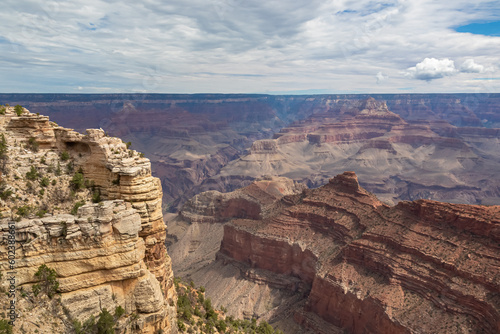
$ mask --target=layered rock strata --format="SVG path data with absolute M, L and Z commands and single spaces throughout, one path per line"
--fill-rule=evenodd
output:
M 168 251 L 173 260 L 173 268 L 177 275 L 205 287 L 207 296 L 211 298 L 213 305 L 217 307 L 225 306 L 233 317 L 275 319 L 276 314 L 282 319 L 284 312 L 302 298 L 290 290 L 283 289 L 284 286 L 292 286 L 300 283 L 297 279 L 286 277 L 269 277 L 228 258 L 216 258 L 216 253 L 219 251 L 225 224 L 233 218 L 261 219 L 273 214 L 280 199 L 286 196 L 300 193 L 306 187 L 289 179 L 274 177 L 265 177 L 252 183 L 246 187 L 230 193 L 222 193 L 215 191 L 204 192 L 194 197 L 185 204 L 178 215 L 169 220 Z M 297 326 L 293 321 L 287 321 L 287 325 L 291 323 L 292 327 Z M 285 326 L 279 324 L 282 330 Z
M 403 202 L 391 208 L 359 186 L 355 173 L 346 172 L 333 179 L 325 186 L 281 199 L 281 209 L 263 220 L 235 219 L 224 227 L 224 236 L 220 251 L 224 255 L 259 269 L 299 278 L 304 285 L 309 286 L 305 307 L 295 313 L 295 319 L 307 328 L 315 328 L 318 333 L 328 333 L 328 322 L 335 330 L 339 327 L 351 333 L 498 333 L 500 329 L 500 274 L 498 253 L 500 238 L 500 206 L 479 206 L 442 203 L 426 200 Z
M 96 198 L 104 201 L 98 204 L 88 204 L 79 208 L 76 215 L 57 213 L 58 202 L 50 202 L 50 195 L 40 191 L 39 197 L 44 201 L 49 195 L 49 212 L 57 211 L 52 215 L 43 211 L 37 219 L 26 216 L 16 223 L 16 236 L 18 283 L 20 287 L 28 286 L 35 282 L 34 274 L 42 263 L 56 270 L 60 283 L 61 301 L 70 311 L 70 316 L 80 320 L 99 313 L 104 308 L 110 310 L 119 305 L 123 307 L 128 315 L 134 313 L 138 315 L 132 327 L 130 320 L 127 326 L 142 333 L 176 332 L 175 307 L 176 298 L 170 260 L 164 244 L 166 231 L 162 216 L 162 192 L 160 180 L 151 176 L 151 163 L 140 154 L 131 150 L 120 139 L 109 137 L 101 130 L 88 130 L 86 135 L 58 126 L 46 117 L 32 114 L 25 110 L 20 116 L 14 114 L 12 108 L 7 108 L 6 114 L 0 117 L 0 125 L 8 143 L 7 154 L 10 168 L 3 178 L 4 183 L 25 177 L 22 172 L 19 176 L 13 167 L 26 162 L 9 153 L 25 150 L 27 157 L 39 175 L 47 179 L 44 190 L 50 192 L 52 188 L 48 181 L 55 161 L 60 166 L 59 156 L 64 156 L 68 169 L 80 172 L 87 184 L 91 184 Z M 7 269 L 6 239 L 10 218 L 2 218 L 2 271 Z M 4 217 L 14 214 L 8 197 L 3 204 Z M 26 201 L 34 206 L 41 202 L 38 198 L 25 193 Z M 72 177 L 62 175 L 59 181 Z M 57 183 L 57 176 L 52 182 Z
M 328 182 L 329 175 L 339 173 L 346 169 L 354 170 L 361 178 L 364 186 L 388 204 L 394 204 L 401 200 L 428 199 L 458 203 L 491 205 L 500 203 L 500 184 L 497 180 L 500 167 L 500 158 L 494 153 L 499 151 L 499 129 L 479 127 L 456 127 L 443 120 L 433 118 L 407 121 L 389 110 L 386 103 L 370 98 L 363 101 L 351 101 L 335 106 L 324 112 L 318 112 L 303 120 L 281 129 L 272 139 L 256 141 L 247 154 L 231 162 L 212 178 L 214 184 L 223 183 L 230 188 L 264 174 L 288 177 L 305 183 L 310 187 L 317 187 Z
M 260 219 L 266 217 L 274 211 L 276 203 L 284 196 L 300 193 L 306 187 L 287 178 L 273 177 L 265 177 L 254 182 L 248 186 L 229 193 L 221 193 L 217 191 L 204 192 L 195 196 L 185 204 L 179 214 L 168 221 L 169 227 L 168 243 L 169 247 L 169 252 L 174 258 L 173 267 L 177 274 L 183 277 L 189 275 L 214 261 L 222 239 L 223 225 L 233 218 L 239 218 Z
M 364 180 L 364 185 L 388 202 L 403 199 L 410 200 L 422 198 L 477 204 L 498 204 L 498 186 L 485 188 L 482 179 L 470 178 L 466 175 L 470 170 L 485 168 L 480 174 L 491 175 L 490 168 L 498 168 L 494 155 L 487 157 L 485 163 L 479 160 L 499 148 L 494 144 L 497 137 L 482 138 L 481 129 L 500 127 L 499 94 L 376 94 L 371 96 L 379 101 L 386 101 L 388 109 L 410 123 L 422 120 L 461 127 L 474 127 L 476 134 L 472 142 L 484 148 L 488 145 L 492 147 L 474 153 L 480 157 L 474 168 L 470 169 L 471 161 L 467 158 L 464 165 L 465 173 L 451 173 L 460 180 L 467 176 L 467 188 L 446 176 L 443 184 L 436 177 L 428 185 L 412 175 L 401 173 L 383 181 L 371 181 L 371 176 L 382 177 L 387 176 L 385 159 L 391 159 L 390 164 L 404 169 L 410 167 L 417 169 L 416 174 L 435 172 L 437 168 L 423 159 L 424 155 L 432 154 L 432 150 L 414 150 L 409 153 L 416 158 L 407 159 L 408 146 L 395 145 L 391 148 L 382 137 L 383 145 L 367 143 L 372 150 L 363 149 L 360 156 L 355 155 L 362 146 L 351 145 L 350 151 L 345 142 L 330 150 L 331 143 L 324 143 L 321 148 L 310 145 L 303 145 L 309 132 L 300 129 L 304 123 L 296 122 L 317 114 L 319 123 L 327 123 L 327 119 L 342 111 L 358 108 L 367 95 L 345 94 L 290 96 L 197 94 L 193 95 L 159 94 L 0 94 L 0 100 L 29 106 L 32 110 L 49 116 L 62 125 L 82 131 L 88 128 L 104 128 L 107 132 L 132 142 L 134 148 L 142 151 L 151 159 L 155 175 L 161 179 L 164 192 L 164 201 L 173 213 L 194 195 L 206 190 L 231 191 L 251 183 L 255 178 L 273 172 L 299 180 L 307 180 L 310 186 L 318 186 L 328 182 L 329 175 L 342 172 L 345 168 L 355 170 Z M 262 175 L 243 168 L 220 174 L 219 170 L 251 148 L 253 141 L 272 137 L 278 130 L 282 133 L 291 129 L 287 136 L 280 136 L 278 155 L 268 156 L 270 161 L 261 165 L 265 170 Z M 288 154 L 307 157 L 300 161 L 282 162 Z M 348 160 L 332 165 L 328 163 L 331 155 Z M 461 155 L 456 162 L 453 155 L 447 163 L 460 169 Z M 310 166 L 303 171 L 292 175 L 290 167 L 297 170 L 304 169 L 304 161 Z M 286 149 L 285 143 L 302 143 Z M 407 137 L 406 143 L 414 146 L 411 137 Z M 440 132 L 440 126 L 432 126 L 433 131 Z M 447 153 L 437 152 L 445 161 Z M 458 135 L 468 143 L 470 137 Z M 314 142 L 325 137 L 311 137 Z M 254 159 L 260 164 L 259 157 L 255 154 Z M 366 163 L 371 170 L 365 173 Z

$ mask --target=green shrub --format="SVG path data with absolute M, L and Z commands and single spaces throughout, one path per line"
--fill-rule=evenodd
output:
M 40 182 L 40 185 L 43 187 L 47 187 L 50 183 L 49 179 L 47 177 L 43 177 Z
M 39 283 L 32 286 L 33 292 L 36 297 L 40 292 L 45 293 L 51 299 L 56 293 L 60 283 L 56 280 L 57 274 L 55 270 L 50 268 L 44 264 L 39 267 L 37 273 L 36 271 L 35 276 L 39 281 Z
M 6 113 L 6 108 L 5 107 L 1 107 L 0 109 L 0 113 L 1 115 L 5 115 Z
M 18 104 L 18 106 L 17 104 L 14 108 L 14 110 L 17 115 L 17 116 L 21 116 L 24 112 L 24 110 L 22 106 Z
M 123 309 L 123 307 L 119 305 L 115 308 L 115 312 L 114 316 L 117 318 L 120 318 L 124 313 L 125 315 L 125 309 Z
M 35 180 L 39 177 L 39 173 L 38 173 L 36 168 L 32 165 L 30 171 L 26 173 L 26 178 L 30 180 Z
M 178 320 L 178 327 L 179 331 L 184 332 L 186 329 L 186 327 L 182 321 Z
M 83 200 L 80 201 L 75 203 L 71 211 L 72 216 L 73 215 L 76 215 L 78 211 L 79 208 L 85 204 L 85 201 Z
M 13 192 L 12 191 L 11 189 L 6 189 L 2 187 L 2 189 L 0 191 L 0 198 L 3 200 L 5 200 L 11 196 Z
M 2 133 L 0 136 L 0 156 L 2 156 L 2 157 L 6 154 L 7 150 L 7 144 L 6 139 L 4 134 Z
M 194 308 L 194 312 L 193 312 L 195 316 L 202 317 L 203 317 L 203 315 L 199 308 L 197 306 Z
M 59 162 L 58 161 L 57 167 L 55 171 L 55 175 L 58 176 L 62 175 L 62 172 L 61 167 Z
M 62 161 L 66 161 L 70 159 L 70 155 L 69 154 L 66 150 L 64 151 L 60 154 L 60 158 Z
M 66 172 L 69 174 L 73 172 L 74 170 L 74 166 L 72 161 L 70 161 L 66 166 Z
M 5 319 L 1 319 L 0 322 L 0 334 L 12 334 L 13 332 L 13 326 L 9 324 L 9 321 Z
M 41 210 L 37 211 L 36 215 L 40 218 L 41 218 L 48 212 L 45 210 L 39 209 Z
M 83 324 L 79 321 L 77 320 L 73 320 L 73 327 L 75 331 L 76 334 L 84 334 L 95 333 L 95 325 L 96 325 L 94 316 L 91 316 L 90 318 L 86 320 Z
M 224 320 L 220 320 L 216 322 L 215 326 L 219 332 L 225 332 L 227 328 L 227 326 Z
M 85 181 L 83 176 L 84 175 L 78 172 L 76 173 L 75 173 L 71 181 L 70 180 L 71 187 L 73 190 L 77 190 L 84 189 L 85 187 Z
M 28 147 L 34 152 L 38 152 L 39 150 L 39 144 L 34 137 L 30 137 L 28 141 Z
M 94 192 L 92 196 L 92 202 L 94 203 L 98 203 L 102 201 L 101 198 L 101 194 L 99 189 L 95 191 Z
M 25 217 L 31 212 L 32 208 L 30 206 L 26 205 L 25 205 L 18 208 L 17 209 L 16 213 L 18 216 Z
M 106 308 L 103 308 L 99 316 L 99 318 L 96 325 L 97 325 L 97 333 L 100 334 L 114 334 L 115 332 L 114 327 L 113 329 L 114 323 L 114 319 L 113 317 Z

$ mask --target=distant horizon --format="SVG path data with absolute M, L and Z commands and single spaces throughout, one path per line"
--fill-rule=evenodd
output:
M 410 95 L 482 95 L 495 95 L 500 94 L 500 91 L 496 92 L 439 92 L 435 93 L 419 92 L 406 92 L 380 93 L 376 92 L 366 93 L 285 93 L 220 93 L 184 93 L 154 92 L 150 93 L 138 92 L 134 92 L 98 93 L 100 92 L 88 93 L 66 93 L 62 92 L 52 93 L 26 92 L 28 93 L 10 93 L 0 92 L 0 96 L 5 95 L 83 95 L 123 95 L 127 96 L 140 95 L 180 95 L 178 96 L 187 95 L 224 95 L 265 96 L 313 96 L 336 95 Z

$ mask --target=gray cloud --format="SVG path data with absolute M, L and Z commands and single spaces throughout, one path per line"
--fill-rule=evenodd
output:
M 485 70 L 484 66 L 479 64 L 476 64 L 474 60 L 472 59 L 468 59 L 460 66 L 460 70 L 461 72 L 470 73 L 483 73 Z
M 342 0 L 333 2 L 296 0 L 269 1 L 251 0 L 157 0 L 131 1 L 77 0 L 70 2 L 59 0 L 4 0 L 0 14 L 0 76 L 10 79 L 0 82 L 0 91 L 58 91 L 93 92 L 103 89 L 126 92 L 243 92 L 324 90 L 337 91 L 374 91 L 393 92 L 408 85 L 409 79 L 414 79 L 415 91 L 457 91 L 468 90 L 478 82 L 452 82 L 450 77 L 459 70 L 464 78 L 483 72 L 485 68 L 495 68 L 491 75 L 500 76 L 493 64 L 498 63 L 499 43 L 492 43 L 492 38 L 456 33 L 449 27 L 492 16 L 491 1 L 478 1 L 473 5 L 464 0 L 448 3 L 426 0 L 420 1 L 390 0 L 382 2 Z M 461 65 L 457 71 L 453 63 L 442 61 L 453 58 Z M 497 82 L 492 81 L 488 91 L 496 89 Z M 377 85 L 373 79 L 374 72 L 378 83 L 384 81 L 384 85 Z
M 375 76 L 377 84 L 379 84 L 388 79 L 389 77 L 385 75 L 380 71 L 375 75 L 377 76 Z

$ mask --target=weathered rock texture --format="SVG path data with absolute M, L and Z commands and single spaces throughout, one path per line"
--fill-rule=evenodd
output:
M 406 120 L 389 110 L 386 103 L 370 98 L 363 101 L 345 101 L 324 112 L 318 112 L 307 118 L 282 129 L 270 139 L 256 141 L 246 155 L 227 164 L 214 179 L 215 184 L 224 182 L 233 186 L 264 174 L 284 176 L 306 183 L 311 187 L 317 187 L 328 182 L 329 175 L 339 173 L 346 169 L 354 170 L 359 176 L 364 186 L 390 205 L 402 200 L 429 199 L 458 203 L 477 204 L 500 204 L 500 157 L 494 153 L 499 151 L 500 129 L 480 127 L 456 127 L 445 121 L 429 115 L 425 120 Z
M 8 163 L 2 182 L 8 183 L 25 177 L 23 173 L 15 174 L 25 160 L 14 152 L 25 151 L 40 177 L 53 178 L 54 184 L 61 184 L 71 176 L 54 176 L 46 165 L 54 163 L 62 152 L 68 153 L 64 163 L 71 164 L 74 171 L 80 171 L 104 201 L 98 204 L 86 204 L 78 209 L 76 216 L 67 213 L 51 214 L 39 213 L 40 219 L 26 214 L 16 222 L 16 277 L 18 286 L 27 288 L 36 281 L 34 274 L 42 263 L 56 270 L 59 277 L 62 304 L 68 309 L 70 318 L 85 320 L 92 315 L 96 316 L 104 308 L 112 310 L 119 305 L 125 309 L 126 315 L 137 314 L 133 319 L 123 320 L 119 327 L 144 333 L 155 333 L 159 330 L 169 333 L 176 332 L 175 307 L 176 298 L 170 261 L 165 245 L 166 228 L 162 218 L 162 188 L 159 180 L 151 176 L 150 161 L 134 151 L 128 150 L 125 144 L 118 138 L 107 137 L 103 130 L 88 130 L 86 135 L 59 126 L 49 121 L 48 117 L 27 113 L 17 117 L 9 107 L 6 115 L 0 117 L 0 126 L 8 144 Z M 26 197 L 26 201 L 34 206 L 43 201 L 50 211 L 59 212 L 63 209 L 51 209 L 60 202 L 51 201 L 53 193 L 60 191 L 47 182 L 46 189 L 37 196 L 22 193 L 20 189 L 12 189 Z M 7 271 L 6 252 L 9 218 L 3 218 L 1 228 L 2 236 L 0 265 L 3 271 Z M 15 216 L 14 207 L 19 199 L 11 196 L 1 202 L 4 216 Z M 33 142 L 39 145 L 30 153 Z
M 317 124 L 326 123 L 340 111 L 356 107 L 369 96 L 353 94 L 293 96 L 196 94 L 192 95 L 160 94 L 84 94 L 0 94 L 0 102 L 19 103 L 50 117 L 61 125 L 83 131 L 88 128 L 100 128 L 133 143 L 133 148 L 144 152 L 151 160 L 155 175 L 161 179 L 164 191 L 164 203 L 169 204 L 172 212 L 181 207 L 184 202 L 202 191 L 213 190 L 228 192 L 249 184 L 257 177 L 267 174 L 285 175 L 297 180 L 307 180 L 310 186 L 318 186 L 327 182 L 330 175 L 342 172 L 346 168 L 356 171 L 362 178 L 364 185 L 387 201 L 426 198 L 475 204 L 498 204 L 498 186 L 488 186 L 476 175 L 491 175 L 491 168 L 498 170 L 498 156 L 494 152 L 498 151 L 498 131 L 495 135 L 486 128 L 500 128 L 500 94 L 377 94 L 371 96 L 379 101 L 385 101 L 389 109 L 407 122 L 427 120 L 420 128 L 430 128 L 441 137 L 449 137 L 464 141 L 472 150 L 474 155 L 461 156 L 458 151 L 447 156 L 446 141 L 433 142 L 431 137 L 422 142 L 422 137 L 437 136 L 428 131 L 418 136 L 406 136 L 404 141 L 389 142 L 379 130 L 380 139 L 356 135 L 370 126 L 351 127 L 345 122 L 330 131 L 342 131 L 342 142 L 320 142 L 334 136 L 303 127 L 309 123 L 297 123 L 313 115 Z M 220 170 L 230 162 L 245 154 L 255 140 L 270 138 L 283 127 L 291 127 L 281 132 L 279 143 L 266 142 L 274 147 L 272 154 L 267 148 L 254 145 L 251 155 L 242 160 L 256 160 L 250 169 L 239 168 Z M 447 166 L 455 166 L 445 178 L 434 173 L 438 170 L 448 170 Z M 427 183 L 415 176 L 423 173 L 432 176 Z M 290 159 L 290 155 L 305 157 L 298 161 Z M 387 161 L 395 168 L 387 173 Z M 450 124 L 458 129 L 448 132 Z M 454 178 L 466 181 L 466 187 Z M 460 132 L 463 126 L 468 134 Z M 293 175 L 292 170 L 301 171 Z
M 221 255 L 276 274 L 299 278 L 307 297 L 306 305 L 295 313 L 295 320 L 318 333 L 336 333 L 341 328 L 351 333 L 497 333 L 500 329 L 500 259 L 499 255 L 500 235 L 500 206 L 478 206 L 442 203 L 426 200 L 406 202 L 390 207 L 359 186 L 356 175 L 351 171 L 337 176 L 326 185 L 316 189 L 306 190 L 300 195 L 286 196 L 280 202 L 280 209 L 263 220 L 235 219 L 224 227 L 224 236 L 220 251 Z M 292 285 L 289 290 L 299 289 Z
M 223 225 L 233 218 L 261 219 L 271 214 L 275 209 L 276 202 L 284 196 L 300 193 L 306 187 L 287 178 L 275 177 L 265 177 L 252 183 L 248 186 L 229 193 L 221 193 L 217 191 L 208 191 L 195 196 L 185 204 L 177 216 L 168 221 L 169 227 L 168 243 L 170 253 L 174 259 L 173 267 L 177 275 L 184 277 L 209 264 L 215 260 L 215 253 L 219 250 L 223 231 Z
M 302 298 L 290 290 L 283 289 L 284 286 L 297 284 L 298 279 L 286 277 L 269 277 L 228 258 L 216 260 L 216 254 L 219 250 L 223 234 L 224 224 L 234 218 L 261 219 L 273 214 L 280 199 L 286 196 L 300 193 L 306 187 L 289 179 L 276 177 L 265 177 L 246 187 L 230 193 L 222 193 L 211 191 L 199 194 L 187 202 L 177 216 L 168 221 L 169 231 L 168 239 L 169 246 L 168 251 L 173 260 L 173 267 L 176 275 L 206 287 L 206 293 L 215 307 L 225 306 L 232 316 L 249 318 L 257 317 L 269 320 L 279 314 L 280 319 L 287 318 L 287 326 L 297 328 L 296 324 L 284 315 L 283 309 L 288 309 Z M 280 324 L 280 329 L 289 328 Z

